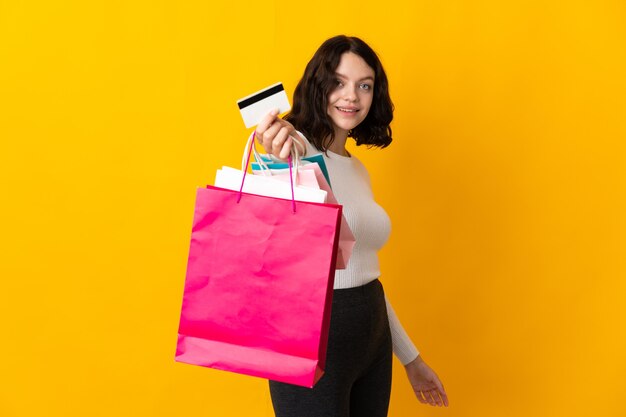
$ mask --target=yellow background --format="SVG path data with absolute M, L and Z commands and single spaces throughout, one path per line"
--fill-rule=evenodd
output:
M 0 197 L 1 222 L 0 273 L 0 416 L 271 416 L 271 405 L 264 380 L 177 363 L 174 356 L 195 188 L 212 182 L 215 170 L 223 164 L 237 166 L 247 134 L 235 105 L 236 99 L 281 80 L 291 94 L 314 50 L 328 37 L 341 33 L 360 36 L 377 49 L 387 70 L 396 107 L 393 145 L 385 151 L 349 148 L 369 167 L 376 195 L 393 219 L 392 239 L 382 252 L 383 283 L 403 323 L 427 361 L 441 377 L 451 399 L 448 410 L 418 404 L 396 359 L 390 416 L 625 416 L 626 270 L 626 4 L 622 1 L 459 1 L 265 2 L 61 1 L 0 1 Z

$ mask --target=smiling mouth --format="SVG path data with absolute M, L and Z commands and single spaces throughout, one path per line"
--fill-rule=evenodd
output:
M 340 111 L 346 113 L 355 113 L 359 111 L 358 109 L 350 109 L 338 107 L 335 107 Z

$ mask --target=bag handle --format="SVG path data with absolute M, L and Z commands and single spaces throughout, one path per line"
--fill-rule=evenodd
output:
M 255 146 L 250 147 L 250 143 L 247 141 L 242 158 L 242 170 L 245 170 L 245 168 L 249 159 L 249 149 L 251 148 L 255 159 L 259 165 L 262 175 L 267 176 L 272 176 L 271 170 L 267 165 L 267 164 L 258 152 Z M 299 174 L 299 170 L 301 161 L 301 157 L 298 150 L 298 145 L 306 150 L 304 143 L 299 139 L 294 136 L 290 136 L 294 144 L 291 149 L 290 156 L 295 161 L 293 164 L 295 175 L 291 177 L 294 189 L 296 187 Z M 275 161 L 284 162 L 271 155 L 269 154 L 270 158 Z M 254 142 L 256 131 L 252 135 L 252 141 Z
M 237 203 L 240 202 L 243 192 L 243 188 L 251 156 L 253 152 L 258 161 L 262 161 L 262 159 L 258 153 L 254 145 L 256 136 L 256 131 L 255 129 L 248 139 L 242 160 L 242 168 L 243 173 L 241 186 L 239 192 Z M 292 200 L 292 208 L 294 214 L 296 212 L 296 208 L 294 190 L 298 169 L 299 154 L 296 146 L 294 146 L 290 154 L 288 159 L 290 174 L 290 180 Z M 295 156 L 296 170 L 296 177 L 294 177 L 292 170 L 293 160 L 292 155 Z M 269 169 L 263 161 L 262 163 L 269 172 Z M 245 168 L 243 165 L 245 159 Z

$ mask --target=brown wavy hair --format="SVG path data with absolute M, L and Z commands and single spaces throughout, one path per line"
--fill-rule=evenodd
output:
M 339 35 L 327 40 L 321 45 L 307 65 L 302 78 L 295 89 L 292 109 L 284 118 L 300 131 L 321 151 L 325 152 L 334 140 L 334 130 L 331 119 L 327 114 L 328 97 L 335 86 L 337 77 L 335 72 L 340 62 L 342 54 L 350 51 L 361 57 L 374 71 L 375 75 L 372 104 L 366 117 L 361 123 L 349 132 L 349 136 L 355 139 L 357 145 L 365 145 L 384 148 L 392 142 L 392 131 L 390 125 L 393 118 L 394 107 L 389 94 L 387 77 L 378 56 L 365 42 L 358 38 Z

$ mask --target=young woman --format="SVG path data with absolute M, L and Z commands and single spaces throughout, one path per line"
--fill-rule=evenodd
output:
M 350 136 L 358 144 L 384 148 L 392 142 L 390 123 L 393 117 L 393 106 L 389 95 L 387 78 L 377 55 L 365 42 L 356 37 L 336 36 L 324 42 L 307 65 L 303 77 L 295 89 L 292 111 L 282 120 L 275 111 L 265 117 L 256 129 L 257 137 L 267 152 L 282 159 L 287 158 L 292 147 L 304 143 L 303 154 L 322 152 L 329 171 L 333 191 L 356 238 L 356 243 L 347 268 L 336 271 L 325 373 L 312 389 L 270 381 L 270 391 L 276 417 L 320 417 L 324 416 L 351 417 L 378 417 L 387 415 L 391 388 L 392 351 L 405 367 L 408 378 L 419 401 L 429 405 L 448 406 L 447 396 L 437 375 L 423 360 L 401 325 L 385 296 L 379 279 L 380 274 L 377 252 L 387 240 L 390 230 L 389 216 L 374 200 L 367 171 L 360 161 L 346 150 L 345 143 Z

